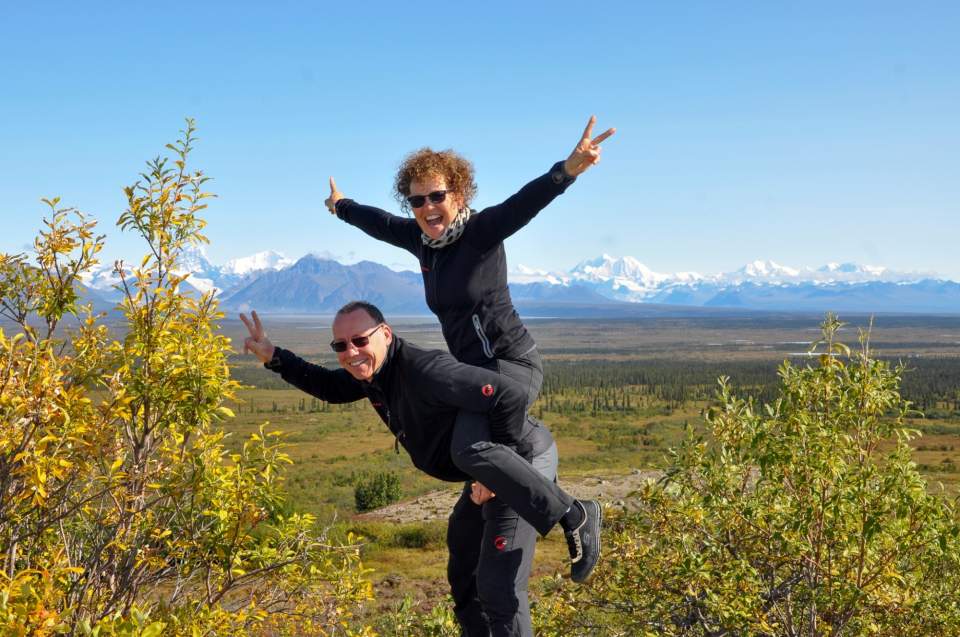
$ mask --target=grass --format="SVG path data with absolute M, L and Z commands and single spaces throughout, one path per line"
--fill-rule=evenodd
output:
M 395 453 L 393 437 L 366 401 L 350 405 L 326 405 L 288 386 L 249 357 L 234 357 L 235 375 L 250 387 L 241 391 L 233 407 L 238 417 L 226 423 L 229 445 L 237 446 L 263 422 L 286 433 L 287 450 L 294 461 L 286 477 L 293 507 L 316 514 L 321 525 L 333 524 L 334 535 L 352 531 L 366 538 L 361 552 L 365 565 L 371 568 L 380 608 L 387 608 L 407 594 L 430 604 L 446 595 L 445 519 L 400 525 L 355 518 L 353 484 L 360 472 L 391 471 L 399 474 L 404 500 L 440 489 L 457 489 L 456 485 L 438 482 L 413 468 L 405 452 Z M 810 340 L 819 317 L 808 320 L 764 324 L 723 325 L 717 321 L 637 322 L 633 324 L 594 322 L 533 322 L 531 327 L 543 351 L 551 352 L 545 366 L 578 365 L 598 357 L 615 365 L 678 358 L 712 369 L 725 361 L 782 361 L 783 351 L 761 351 L 770 344 Z M 538 401 L 532 411 L 548 425 L 558 443 L 561 479 L 629 474 L 632 470 L 663 467 L 667 449 L 681 441 L 686 426 L 701 427 L 706 401 L 678 403 L 646 396 L 641 386 L 615 387 L 631 395 L 631 409 L 593 410 L 594 388 L 582 391 L 566 388 Z M 910 424 L 925 435 L 911 442 L 917 464 L 935 490 L 940 482 L 949 494 L 960 493 L 960 413 L 948 404 L 933 410 L 932 418 L 912 420 Z M 887 331 L 875 330 L 874 342 L 885 354 L 911 353 L 918 343 L 931 345 L 920 353 L 927 356 L 943 350 L 934 337 L 945 329 L 939 326 L 926 328 L 908 321 Z M 281 325 L 270 336 L 313 361 L 335 366 L 317 335 L 324 330 L 303 330 Z M 533 577 L 549 576 L 568 569 L 565 544 L 559 532 L 539 541 Z M 707 346 L 714 342 L 726 344 L 721 348 Z M 704 395 L 709 395 L 714 387 L 704 387 Z

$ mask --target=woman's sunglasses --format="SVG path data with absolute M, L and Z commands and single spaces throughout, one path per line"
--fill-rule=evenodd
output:
M 355 336 L 351 337 L 349 340 L 357 349 L 368 345 L 371 336 L 385 324 L 382 323 L 365 335 Z M 341 353 L 347 350 L 348 346 L 346 340 L 335 340 L 330 343 L 330 346 L 334 352 Z
M 444 202 L 448 191 L 446 190 L 439 190 L 428 193 L 428 195 L 416 195 L 407 197 L 407 201 L 412 208 L 418 208 L 424 206 L 428 198 L 432 204 L 439 204 Z

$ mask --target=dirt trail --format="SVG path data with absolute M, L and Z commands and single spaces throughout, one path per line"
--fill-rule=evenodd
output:
M 648 479 L 656 479 L 663 475 L 661 471 L 636 469 L 629 474 L 604 476 L 598 475 L 587 475 L 574 478 L 560 480 L 560 486 L 573 496 L 582 499 L 596 499 L 604 503 L 629 504 L 626 500 L 628 495 L 639 488 Z M 398 523 L 405 523 L 444 519 L 448 517 L 460 493 L 460 488 L 454 487 L 450 489 L 434 491 L 404 502 L 394 504 L 362 514 L 357 514 L 356 519 L 371 519 L 382 520 Z

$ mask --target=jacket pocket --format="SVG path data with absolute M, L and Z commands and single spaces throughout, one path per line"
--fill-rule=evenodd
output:
M 478 314 L 472 314 L 472 321 L 474 328 L 481 343 L 482 349 L 485 355 L 489 358 L 494 358 L 494 354 L 490 345 L 488 338 L 483 330 L 480 318 Z

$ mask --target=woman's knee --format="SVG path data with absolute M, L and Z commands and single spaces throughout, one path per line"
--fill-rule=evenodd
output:
M 484 454 L 491 449 L 499 445 L 488 440 L 474 442 L 465 446 L 461 446 L 456 444 L 451 444 L 451 458 L 455 466 L 460 470 L 469 475 L 473 476 L 473 470 L 478 464 L 485 463 Z

